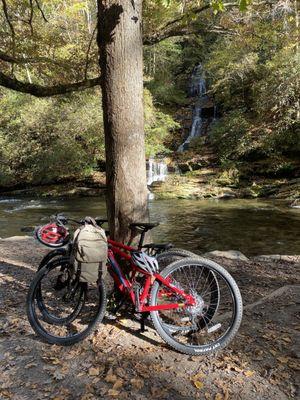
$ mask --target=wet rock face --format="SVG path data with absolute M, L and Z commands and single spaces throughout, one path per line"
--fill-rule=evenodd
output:
M 182 144 L 178 147 L 177 151 L 181 153 L 189 149 L 191 140 L 201 136 L 207 136 L 209 125 L 216 120 L 217 110 L 212 98 L 207 95 L 207 83 L 204 70 L 201 63 L 194 68 L 190 81 L 188 91 L 190 98 L 193 98 L 192 118 L 189 132 Z

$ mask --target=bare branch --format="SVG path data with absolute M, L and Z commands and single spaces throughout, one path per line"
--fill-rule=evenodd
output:
M 51 59 L 47 57 L 24 57 L 20 58 L 15 56 L 10 55 L 0 50 L 0 60 L 14 64 L 39 64 L 37 63 L 46 64 L 50 64 L 66 69 L 71 69 L 72 65 L 68 62 L 67 61 L 57 60 Z
M 93 40 L 94 39 L 97 28 L 97 23 L 96 26 L 95 26 L 90 39 L 89 42 L 86 55 L 86 59 L 85 66 L 84 75 L 85 79 L 87 79 L 87 75 L 89 63 L 89 55 Z
M 143 44 L 148 45 L 152 45 L 171 37 L 182 36 L 192 34 L 210 32 L 215 32 L 225 34 L 235 34 L 235 32 L 231 30 L 221 29 L 223 30 L 216 29 L 216 27 L 211 28 L 207 27 L 200 28 L 195 25 L 198 25 L 190 21 L 187 24 L 187 15 L 186 13 L 168 22 L 163 26 L 157 29 L 157 31 L 144 36 Z M 210 3 L 206 4 L 206 5 L 189 10 L 188 13 L 192 15 L 198 15 L 210 9 L 211 7 Z M 223 4 L 225 8 L 239 8 L 239 1 L 234 2 L 228 2 Z M 263 0 L 258 2 L 252 3 L 257 5 L 272 4 L 277 3 L 273 0 Z
M 2 0 L 3 11 L 5 16 L 5 18 L 8 24 L 11 31 L 12 37 L 12 41 L 13 57 L 15 54 L 15 32 L 14 27 L 12 23 L 8 14 L 7 3 L 6 5 L 6 0 Z M 11 70 L 12 76 L 14 73 L 14 64 L 12 64 L 11 66 Z
M 9 89 L 24 93 L 28 93 L 37 97 L 47 97 L 57 95 L 70 93 L 75 91 L 79 91 L 94 87 L 100 85 L 100 77 L 84 80 L 80 82 L 59 85 L 49 86 L 44 86 L 20 81 L 15 78 L 12 78 L 4 74 L 0 70 L 0 85 Z
M 2 0 L 2 3 L 4 15 L 7 22 L 11 31 L 12 36 L 14 37 L 15 35 L 15 31 L 12 23 L 9 16 L 8 11 L 6 0 Z
M 39 0 L 35 0 L 35 2 L 45 22 L 48 22 L 48 20 L 45 15 L 43 10 L 39 2 Z
M 30 11 L 29 20 L 28 22 L 30 26 L 31 33 L 33 36 L 33 24 L 32 26 L 34 12 L 33 7 L 33 0 L 29 0 L 30 7 Z

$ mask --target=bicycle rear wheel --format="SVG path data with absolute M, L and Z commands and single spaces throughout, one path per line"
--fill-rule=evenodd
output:
M 229 273 L 222 267 L 215 262 L 198 257 L 184 259 L 174 262 L 162 271 L 161 275 L 173 285 L 192 296 L 197 303 L 193 306 L 187 306 L 169 310 L 151 311 L 151 317 L 155 328 L 160 336 L 173 348 L 183 353 L 193 355 L 202 355 L 214 352 L 224 347 L 233 339 L 239 328 L 242 317 L 242 299 L 237 285 Z M 170 303 L 184 304 L 184 299 L 156 280 L 151 291 L 150 306 L 163 305 Z
M 74 280 L 70 265 L 68 260 L 56 260 L 47 265 L 37 272 L 30 286 L 27 298 L 27 314 L 29 322 L 36 333 L 49 343 L 63 345 L 70 345 L 79 342 L 88 336 L 103 318 L 106 306 L 106 294 L 105 287 L 101 281 L 99 285 L 92 285 Z
M 163 252 L 157 255 L 156 258 L 158 262 L 160 270 L 162 270 L 172 263 L 183 258 L 193 257 L 197 257 L 197 255 L 189 251 L 183 249 L 177 248 L 170 248 L 172 249 Z

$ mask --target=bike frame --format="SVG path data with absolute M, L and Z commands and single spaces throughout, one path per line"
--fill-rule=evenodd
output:
M 109 267 L 108 269 L 119 291 L 124 295 L 128 295 L 135 306 L 137 312 L 146 312 L 162 310 L 168 310 L 182 308 L 195 305 L 195 300 L 192 295 L 187 294 L 182 290 L 172 285 L 170 279 L 165 279 L 158 273 L 151 275 L 137 266 L 134 262 L 130 253 L 132 251 L 136 251 L 136 249 L 130 246 L 109 239 L 108 242 L 109 246 L 108 253 L 108 263 Z M 179 303 L 173 303 L 150 306 L 145 304 L 149 296 L 151 287 L 156 280 L 163 284 L 172 293 L 180 296 L 183 298 L 183 302 Z M 126 277 L 124 272 L 114 256 L 118 255 L 130 263 L 129 273 L 131 273 L 131 277 Z M 140 294 L 134 290 L 134 282 L 135 276 L 139 273 L 145 276 L 145 281 Z

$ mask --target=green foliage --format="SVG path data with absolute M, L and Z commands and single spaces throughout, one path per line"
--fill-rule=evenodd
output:
M 45 184 L 71 178 L 78 178 L 91 173 L 97 166 L 97 162 L 105 159 L 102 115 L 101 110 L 101 96 L 99 90 L 91 90 L 67 96 L 44 99 L 40 99 L 10 91 L 1 89 L 0 107 L 1 111 L 0 120 L 0 186 L 7 186 L 17 184 Z M 164 145 L 164 141 L 168 136 L 170 131 L 178 127 L 171 116 L 158 110 L 153 104 L 151 93 L 145 89 L 145 117 L 146 151 L 148 156 L 169 152 Z
M 222 118 L 212 127 L 212 140 L 219 153 L 220 160 L 254 160 L 268 157 L 272 157 L 275 163 L 276 156 L 291 154 L 300 154 L 300 127 L 299 123 L 300 111 L 299 107 L 300 73 L 299 51 L 297 51 L 295 22 L 290 10 L 288 15 L 278 11 L 275 6 L 273 12 L 273 19 L 264 13 L 264 8 L 256 10 L 260 18 L 246 16 L 247 24 L 241 24 L 227 19 L 228 26 L 236 31 L 236 35 L 221 37 L 215 42 L 207 59 L 206 66 L 211 82 L 211 91 L 217 103 L 221 106 Z
M 183 105 L 186 101 L 186 96 L 184 91 L 185 87 L 181 88 L 178 79 L 178 75 L 179 71 L 182 67 L 183 47 L 181 41 L 177 41 L 173 39 L 170 39 L 153 46 L 146 46 L 144 50 L 146 86 L 151 92 L 154 97 L 156 104 L 165 105 Z
M 295 166 L 283 157 L 288 155 L 299 157 L 300 151 L 299 105 L 300 75 L 299 45 L 297 41 L 299 30 L 295 16 L 295 4 L 290 1 L 266 4 L 249 0 L 239 0 L 227 7 L 224 0 L 148 0 L 144 2 L 143 27 L 145 35 L 154 37 L 169 30 L 170 38 L 144 49 L 145 71 L 145 118 L 146 150 L 147 156 L 169 152 L 168 148 L 177 148 L 179 144 L 173 134 L 178 127 L 171 114 L 186 114 L 189 101 L 186 96 L 188 81 L 194 66 L 201 61 L 205 66 L 209 90 L 220 111 L 221 119 L 212 126 L 211 139 L 218 152 L 221 165 L 227 170 L 233 170 L 243 162 L 273 157 L 270 171 L 275 174 L 288 174 Z M 45 183 L 64 178 L 78 177 L 91 172 L 104 157 L 103 126 L 99 90 L 44 100 L 0 90 L 0 186 L 22 182 Z M 33 2 L 33 18 L 30 23 L 30 2 L 11 0 L 7 3 L 14 28 L 14 38 L 3 11 L 0 16 L 1 51 L 20 59 L 27 57 L 28 63 L 14 64 L 14 74 L 20 80 L 49 85 L 81 80 L 99 74 L 98 55 L 94 29 L 96 22 L 96 2 L 91 0 L 42 1 L 42 9 L 49 22 L 45 22 L 36 2 Z M 203 137 L 192 140 L 188 157 L 199 154 L 205 145 Z M 11 64 L 2 61 L 1 70 L 8 75 L 12 74 Z M 177 36 L 176 30 L 183 32 L 183 36 Z M 196 34 L 190 35 L 191 26 Z M 204 12 L 197 12 L 203 6 Z
M 252 138 L 250 131 L 251 125 L 244 114 L 243 110 L 236 110 L 227 113 L 225 116 L 212 127 L 211 135 L 211 139 L 216 148 L 218 149 L 220 160 L 223 161 L 227 159 L 236 160 L 255 150 L 256 150 L 257 144 Z
M 145 118 L 146 149 L 146 156 L 154 156 L 160 153 L 167 153 L 171 151 L 166 148 L 164 143 L 167 139 L 171 131 L 178 127 L 178 125 L 171 116 L 156 109 L 153 104 L 151 93 L 145 88 L 144 94 Z
M 3 90 L 0 105 L 2 111 L 0 119 L 0 131 L 2 167 L 2 178 L 0 182 L 3 185 L 29 182 L 34 184 L 47 183 L 60 179 L 84 175 L 86 170 L 95 165 L 98 158 L 103 158 L 104 151 L 102 121 L 100 110 L 100 94 L 91 91 L 79 95 L 75 94 L 64 98 L 39 99 L 29 96 Z

